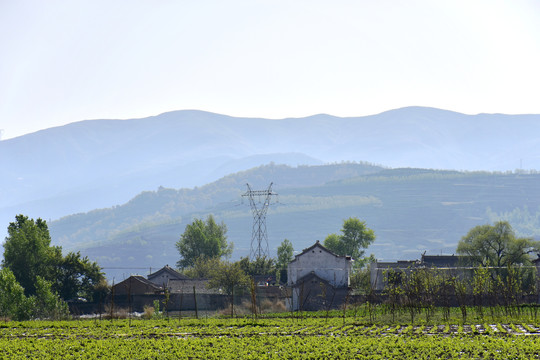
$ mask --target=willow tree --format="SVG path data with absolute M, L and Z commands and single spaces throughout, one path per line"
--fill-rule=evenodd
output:
M 477 226 L 471 229 L 459 242 L 457 248 L 457 253 L 461 255 L 467 256 L 468 260 L 472 265 L 489 266 L 493 266 L 499 268 L 516 265 L 530 265 L 531 261 L 530 254 L 537 252 L 540 248 L 540 241 L 535 241 L 531 238 L 517 238 L 511 226 L 507 221 L 499 221 L 492 225 L 487 224 Z

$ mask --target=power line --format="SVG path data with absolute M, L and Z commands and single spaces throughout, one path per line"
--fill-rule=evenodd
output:
M 249 184 L 246 184 L 248 189 L 242 196 L 247 196 L 249 199 L 253 217 L 252 237 L 250 251 L 250 259 L 258 259 L 264 256 L 269 257 L 269 253 L 266 223 L 266 215 L 270 202 L 272 196 L 278 195 L 272 191 L 272 187 L 273 183 L 272 182 L 266 190 L 252 190 Z M 254 200 L 257 198 L 258 202 Z

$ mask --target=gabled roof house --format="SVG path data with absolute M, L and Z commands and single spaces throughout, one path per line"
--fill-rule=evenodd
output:
M 348 287 L 350 284 L 350 274 L 353 261 L 350 256 L 341 256 L 333 253 L 317 241 L 314 245 L 305 249 L 292 260 L 288 265 L 288 286 L 295 286 L 305 276 L 314 273 L 322 279 L 326 280 L 332 287 Z
M 329 250 L 317 241 L 314 245 L 305 249 L 292 260 L 288 265 L 288 284 L 292 289 L 292 306 L 293 310 L 303 309 L 306 310 L 314 310 L 326 307 L 336 307 L 344 301 L 350 285 L 350 275 L 353 261 L 351 257 L 338 255 Z
M 159 270 L 148 275 L 147 279 L 153 283 L 159 286 L 167 286 L 170 280 L 184 280 L 188 278 L 177 271 L 167 265 Z
M 163 288 L 153 283 L 142 276 L 138 275 L 133 275 L 121 282 L 113 286 L 113 290 L 115 295 L 144 295 L 157 294 L 163 291 Z

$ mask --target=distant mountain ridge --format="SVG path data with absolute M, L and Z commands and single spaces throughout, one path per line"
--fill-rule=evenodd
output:
M 481 114 L 472 116 L 432 108 L 410 107 L 365 117 L 341 118 L 322 114 L 308 117 L 273 120 L 257 118 L 239 118 L 193 110 L 175 111 L 152 117 L 129 120 L 89 120 L 49 129 L 12 139 L 0 141 L 0 161 L 2 168 L 0 179 L 0 225 L 4 230 L 17 213 L 48 219 L 54 219 L 71 214 L 124 203 L 140 192 L 164 186 L 170 188 L 189 188 L 209 183 L 231 173 L 244 170 L 273 161 L 293 166 L 310 165 L 344 161 L 365 161 L 392 167 L 416 167 L 440 169 L 483 170 L 511 170 L 523 166 L 528 169 L 540 169 L 540 115 L 519 115 Z

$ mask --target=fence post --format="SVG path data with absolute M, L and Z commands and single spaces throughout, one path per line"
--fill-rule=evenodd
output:
M 194 302 L 195 308 L 195 315 L 198 320 L 198 310 L 197 301 L 195 285 L 193 287 Z

